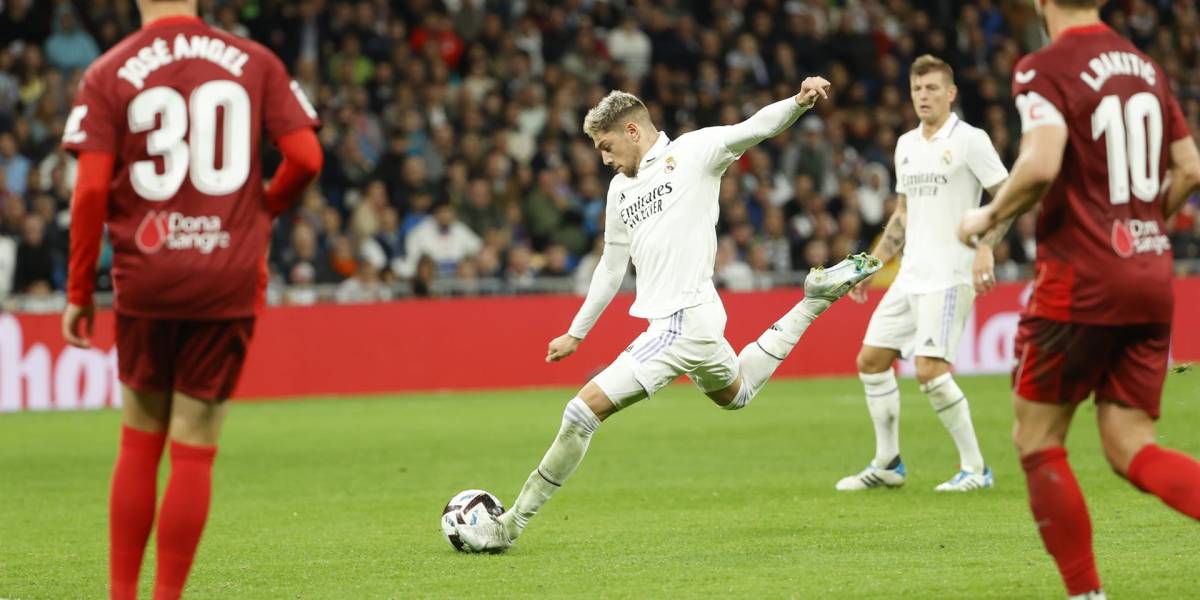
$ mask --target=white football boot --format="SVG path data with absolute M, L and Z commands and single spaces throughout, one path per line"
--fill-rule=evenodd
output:
M 455 529 L 464 545 L 470 552 L 481 553 L 501 553 L 513 545 L 505 527 L 496 517 L 489 514 L 484 518 L 472 524 L 457 524 Z
M 965 470 L 961 470 L 951 479 L 935 487 L 935 491 L 963 492 L 994 487 L 994 477 L 990 467 L 985 467 L 983 473 L 977 473 Z
M 862 253 L 855 255 L 847 256 L 846 259 L 827 269 L 820 267 L 813 268 L 806 277 L 804 284 L 805 298 L 822 299 L 831 303 L 844 296 L 856 285 L 879 270 L 883 265 L 879 259 L 867 253 Z
M 1107 600 L 1107 597 L 1102 589 L 1098 589 L 1082 594 L 1072 595 L 1068 597 L 1068 600 Z
M 857 474 L 846 477 L 838 481 L 835 487 L 837 491 L 857 491 L 881 487 L 900 487 L 906 482 L 906 470 L 903 462 L 897 461 L 895 467 L 890 469 L 879 468 L 871 464 Z

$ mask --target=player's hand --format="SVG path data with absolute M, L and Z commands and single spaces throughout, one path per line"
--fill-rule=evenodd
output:
M 564 334 L 552 340 L 548 346 L 548 351 L 545 359 L 547 363 L 556 362 L 561 360 L 569 356 L 575 352 L 582 340 L 568 334 Z
M 831 83 L 827 80 L 819 76 L 817 77 L 808 77 L 802 82 L 801 91 L 796 97 L 798 104 L 806 109 L 812 107 L 816 102 L 818 98 L 823 98 L 828 99 L 828 93 Z
M 992 212 L 989 205 L 969 210 L 963 217 L 957 227 L 957 234 L 960 241 L 969 247 L 975 248 L 983 235 L 990 229 L 993 224 Z
M 977 248 L 972 270 L 974 287 L 977 294 L 984 294 L 988 292 L 995 286 L 994 259 L 992 248 L 986 244 L 979 244 Z
M 62 331 L 65 341 L 72 346 L 85 349 L 91 347 L 90 340 L 94 327 L 94 308 L 92 304 L 84 305 L 68 304 L 63 314 Z M 79 331 L 81 323 L 83 327 L 83 333 Z

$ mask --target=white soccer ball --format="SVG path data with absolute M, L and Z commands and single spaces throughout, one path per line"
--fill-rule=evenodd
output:
M 454 495 L 446 505 L 441 516 L 441 526 L 446 539 L 455 549 L 464 552 L 471 552 L 459 538 L 456 527 L 461 524 L 474 525 L 482 519 L 487 519 L 489 514 L 497 517 L 504 513 L 505 509 L 498 498 L 487 491 L 474 489 L 460 492 Z

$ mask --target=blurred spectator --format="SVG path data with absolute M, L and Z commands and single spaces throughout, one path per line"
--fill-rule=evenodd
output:
M 22 237 L 16 252 L 16 265 L 13 283 L 13 290 L 19 293 L 28 293 L 34 284 L 41 284 L 47 291 L 53 288 L 55 265 L 54 251 L 44 242 L 45 224 L 40 216 L 30 215 L 24 220 Z
M 364 303 L 382 301 L 391 299 L 391 289 L 381 281 L 379 268 L 366 261 L 361 262 L 355 275 L 347 279 L 340 284 L 336 292 L 336 301 L 344 304 L 353 303 Z
M 19 197 L 24 196 L 27 190 L 27 185 L 32 165 L 31 160 L 19 152 L 16 138 L 9 132 L 0 133 L 0 170 L 4 170 L 4 177 L 3 184 L 7 191 Z
M 398 276 L 406 278 L 414 276 L 420 259 L 426 258 L 432 261 L 436 271 L 443 274 L 450 275 L 456 271 L 458 262 L 465 258 L 479 253 L 482 243 L 481 239 L 468 227 L 458 220 L 454 206 L 444 201 L 437 204 L 431 216 L 424 219 L 407 234 L 405 256 L 399 261 L 393 261 L 392 268 Z
M 48 63 L 64 72 L 85 68 L 99 56 L 99 49 L 93 37 L 86 31 L 79 27 L 76 14 L 69 4 L 63 2 L 59 7 L 53 32 L 45 42 L 45 52 Z
M 733 291 L 744 291 L 754 289 L 754 274 L 750 266 L 738 257 L 737 248 L 732 238 L 723 236 L 718 242 L 714 273 L 717 285 Z

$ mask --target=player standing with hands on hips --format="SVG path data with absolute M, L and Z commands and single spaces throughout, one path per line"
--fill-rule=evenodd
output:
M 113 251 L 118 368 L 122 387 L 122 431 L 110 495 L 110 594 L 113 599 L 135 599 L 144 549 L 155 520 L 157 472 L 163 450 L 169 439 L 171 474 L 157 514 L 155 600 L 173 599 L 181 596 L 207 518 L 211 495 L 211 472 L 227 402 L 240 374 L 266 283 L 266 258 L 272 217 L 289 208 L 322 167 L 322 151 L 314 132 L 318 116 L 277 57 L 259 44 L 209 27 L 196 16 L 196 0 L 138 0 L 143 26 L 98 59 L 85 72 L 64 131 L 63 146 L 78 156 L 79 166 L 72 204 L 68 305 L 63 317 L 63 334 L 70 345 L 87 348 L 92 330 L 94 278 L 103 230 L 107 224 Z M 264 130 L 284 156 L 265 191 L 259 158 Z
M 983 189 L 994 195 L 1008 174 L 986 132 L 962 121 L 951 109 L 957 94 L 951 66 L 934 56 L 924 55 L 915 59 L 910 72 L 911 99 L 922 125 L 898 138 L 895 152 L 898 204 L 872 254 L 886 263 L 903 249 L 899 273 L 872 316 L 856 361 L 876 435 L 875 458 L 861 472 L 839 480 L 835 488 L 842 491 L 901 486 L 908 476 L 899 451 L 900 393 L 892 365 L 900 355 L 915 355 L 916 374 L 920 386 L 955 443 L 960 457 L 960 472 L 934 489 L 938 491 L 967 491 L 993 487 L 993 474 L 984 462 L 973 426 L 966 396 L 949 372 L 976 293 L 985 293 L 994 286 L 994 261 L 990 247 L 1001 240 L 1007 227 L 999 227 L 974 251 L 959 244 L 956 235 L 957 222 L 968 210 L 979 206 Z M 866 301 L 865 281 L 850 296 L 860 302 Z
M 1163 69 L 1099 20 L 1098 0 L 1038 0 L 1037 7 L 1053 42 L 1020 60 L 1013 74 L 1013 91 L 1022 122 L 1021 150 L 1010 177 L 991 205 L 969 212 L 960 223 L 959 238 L 969 244 L 1038 203 L 1036 279 L 1032 296 L 1020 319 L 1015 348 L 1018 361 L 1014 371 L 1015 442 L 1027 480 L 1030 506 L 1046 549 L 1053 557 L 1071 597 L 1104 598 L 1094 559 L 1091 524 L 1083 494 L 1067 460 L 1065 440 L 1076 407 L 1092 393 L 1095 397 L 1100 438 L 1107 459 L 1116 473 L 1183 514 L 1200 521 L 1200 463 L 1186 455 L 1155 444 L 1155 426 L 1168 362 L 1173 308 L 1172 255 L 1164 221 L 1200 188 L 1200 156 Z
M 637 291 L 629 314 L 649 320 L 649 327 L 615 361 L 585 386 L 566 406 L 559 434 L 507 513 L 473 525 L 458 525 L 457 532 L 465 546 L 475 551 L 502 550 L 510 546 L 540 509 L 578 467 L 597 428 L 608 416 L 649 396 L 685 373 L 716 404 L 731 411 L 745 407 L 795 346 L 811 322 L 860 281 L 879 269 L 880 261 L 864 254 L 852 257 L 827 270 L 814 269 L 805 281 L 805 298 L 738 355 L 724 338 L 726 314 L 712 280 L 717 244 L 715 229 L 719 213 L 718 192 L 724 170 L 749 148 L 787 129 L 821 97 L 827 97 L 828 81 L 815 77 L 804 80 L 799 94 L 764 107 L 748 119 L 732 126 L 710 127 L 685 134 L 673 141 L 655 128 L 643 103 L 631 94 L 614 90 L 588 112 L 583 127 L 601 154 L 604 163 L 617 171 L 608 188 L 603 252 L 585 300 L 567 333 L 550 342 L 546 358 L 549 363 L 571 356 L 617 292 L 631 259 L 637 269 Z

